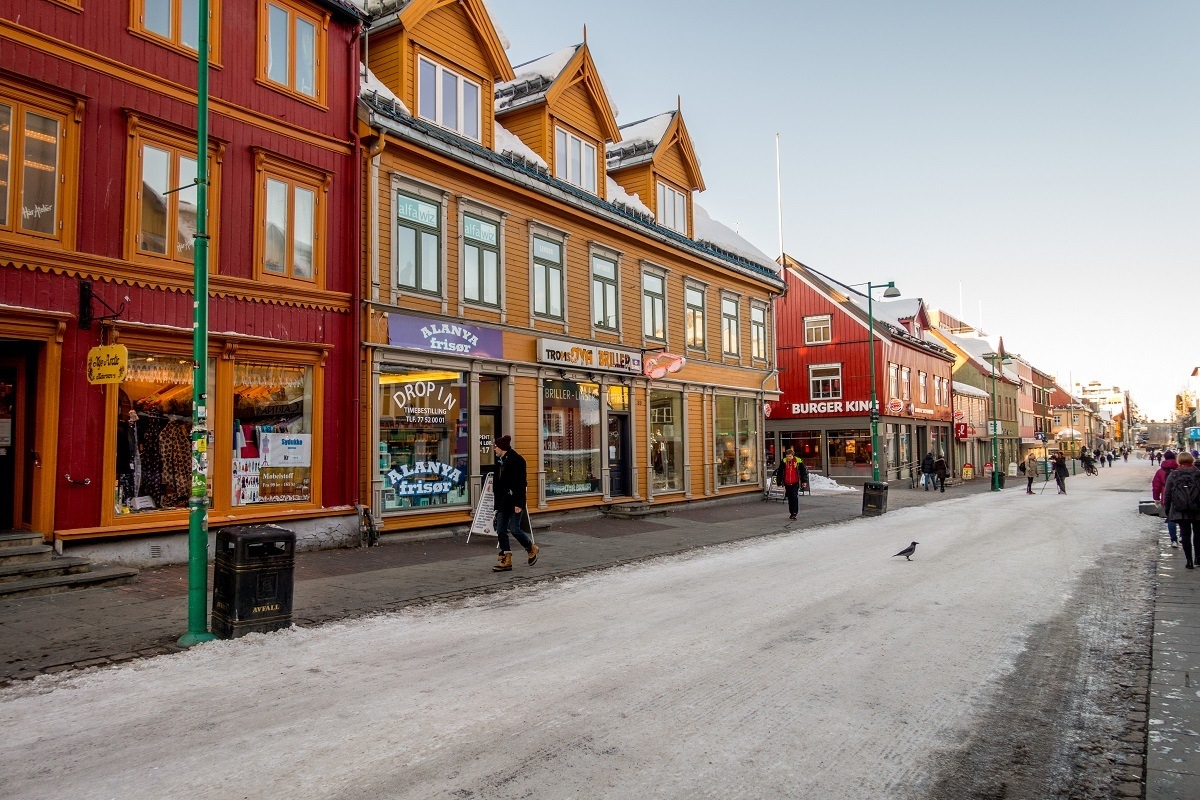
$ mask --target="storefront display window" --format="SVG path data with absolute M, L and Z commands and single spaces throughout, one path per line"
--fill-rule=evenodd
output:
M 422 507 L 469 504 L 468 463 L 468 387 L 463 373 L 397 369 L 380 376 L 378 389 L 380 414 L 378 470 L 383 482 L 382 507 L 385 512 Z
M 594 383 L 579 383 L 561 380 L 545 380 L 542 385 L 543 399 L 543 420 L 542 431 L 547 497 L 553 497 L 600 492 L 602 436 L 600 426 L 599 386 Z
M 650 394 L 650 456 L 653 492 L 661 493 L 683 490 L 683 440 L 682 395 L 677 391 L 652 390 Z
M 828 431 L 827 440 L 829 467 L 829 476 L 834 477 L 849 477 L 868 478 L 872 477 L 871 439 L 869 430 Z
M 115 513 L 119 515 L 186 509 L 191 488 L 192 449 L 191 436 L 193 389 L 191 360 L 182 356 L 130 351 L 126 375 L 118 390 L 115 452 L 116 460 Z M 209 384 L 214 383 L 210 364 Z
M 313 450 L 312 423 L 313 400 L 311 367 L 237 361 L 234 366 L 233 397 L 234 435 L 232 505 L 237 506 L 264 503 L 291 502 L 312 503 Z
M 719 486 L 726 486 L 759 481 L 759 440 L 756 421 L 755 401 L 751 399 L 717 396 L 716 401 L 716 452 L 719 460 L 717 474 Z
M 785 431 L 780 433 L 782 453 L 791 448 L 794 452 L 796 457 L 802 459 L 809 470 L 821 471 L 823 469 L 821 440 L 821 431 L 800 430 L 802 431 Z

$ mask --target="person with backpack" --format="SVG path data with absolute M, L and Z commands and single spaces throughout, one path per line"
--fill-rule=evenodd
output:
M 944 493 L 947 480 L 949 476 L 949 468 L 945 456 L 940 452 L 934 463 L 934 473 L 940 492 Z
M 1168 521 L 1176 521 L 1178 533 L 1184 552 L 1187 570 L 1194 569 L 1194 557 L 1200 554 L 1200 489 L 1200 472 L 1195 467 L 1195 459 L 1189 452 L 1181 452 L 1176 456 L 1177 467 L 1166 479 L 1163 490 L 1164 504 Z
M 1065 455 L 1060 452 L 1054 456 L 1053 470 L 1056 482 L 1059 489 L 1059 494 L 1066 494 L 1065 481 L 1068 475 L 1068 470 Z
M 922 483 L 926 492 L 930 489 L 930 484 L 934 483 L 935 466 L 934 462 L 935 460 L 932 452 L 927 452 L 924 457 L 921 463 Z
M 776 485 L 782 485 L 785 491 L 791 520 L 796 520 L 798 512 L 799 502 L 798 498 L 800 489 L 808 486 L 808 472 L 802 460 L 795 457 L 793 449 L 788 448 L 774 475 Z
M 1167 478 L 1177 467 L 1174 451 L 1166 451 L 1162 454 L 1162 463 L 1152 479 L 1152 495 L 1155 502 L 1160 507 L 1164 506 L 1163 492 Z M 1178 548 L 1177 523 L 1168 519 L 1167 524 L 1171 548 Z

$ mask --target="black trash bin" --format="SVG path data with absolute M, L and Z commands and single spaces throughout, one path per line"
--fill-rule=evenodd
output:
M 1003 470 L 998 470 L 996 473 L 997 477 L 995 486 L 999 489 L 1003 490 L 1005 488 L 1006 474 Z
M 212 632 L 220 638 L 236 638 L 252 632 L 270 632 L 291 626 L 295 533 L 272 525 L 250 526 L 232 526 L 221 529 L 216 536 L 211 623 Z
M 885 482 L 877 482 L 869 481 L 864 484 L 862 507 L 862 516 L 879 516 L 886 512 L 889 485 Z

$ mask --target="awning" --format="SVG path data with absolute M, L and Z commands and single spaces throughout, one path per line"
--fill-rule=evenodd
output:
M 1086 436 L 1081 432 L 1072 428 L 1066 428 L 1055 434 L 1055 438 L 1060 440 L 1065 439 L 1082 439 Z

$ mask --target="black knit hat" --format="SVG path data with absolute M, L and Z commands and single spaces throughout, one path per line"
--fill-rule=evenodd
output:
M 502 435 L 495 440 L 495 447 L 506 452 L 511 450 L 511 437 L 508 435 Z

